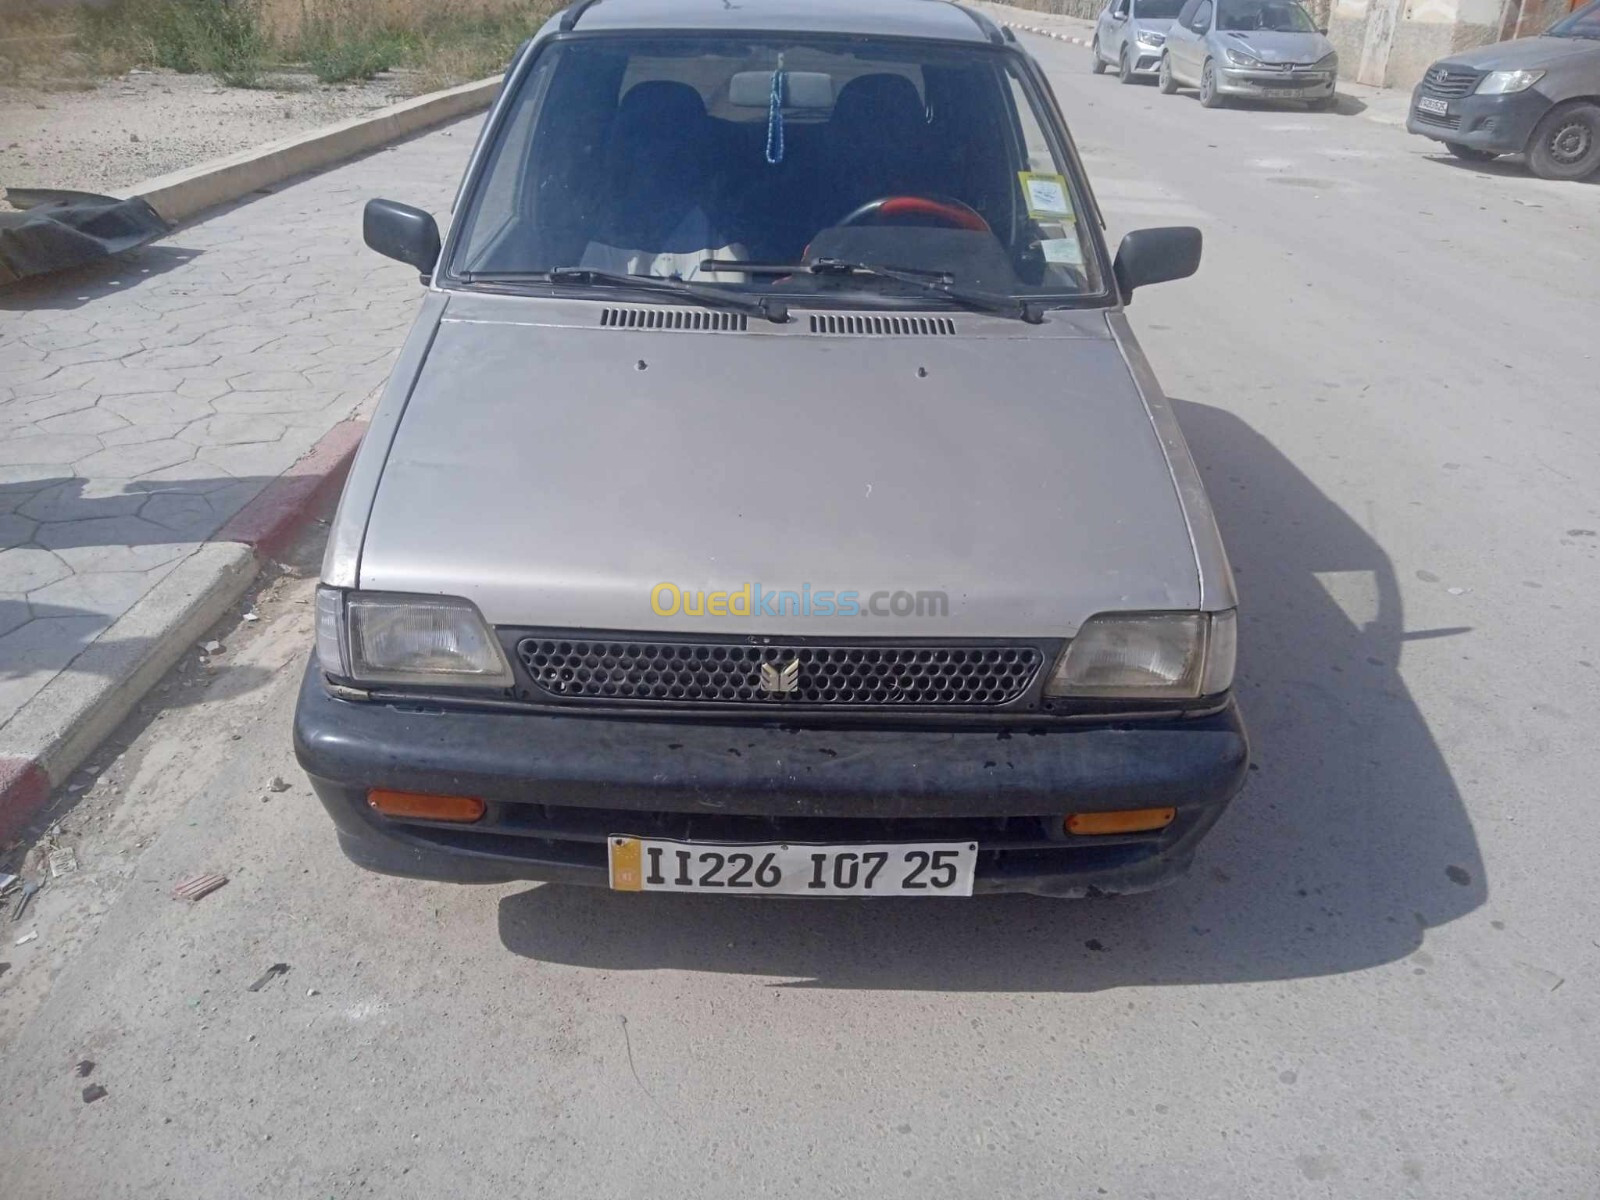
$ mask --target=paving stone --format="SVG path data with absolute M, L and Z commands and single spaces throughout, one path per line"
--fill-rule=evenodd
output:
M 31 541 L 37 524 L 35 520 L 13 512 L 0 515 L 0 550 L 12 548 Z
M 59 392 L 16 399 L 5 404 L 4 413 L 6 420 L 21 422 L 35 422 L 96 407 L 99 394 L 80 390 L 65 389 Z
M 143 490 L 151 493 L 196 494 L 207 494 L 238 482 L 235 477 L 204 458 L 197 457 L 191 461 L 147 474 L 130 486 L 130 490 Z
M 160 525 L 185 540 L 204 540 L 215 532 L 225 518 L 213 504 L 209 495 L 177 493 L 160 493 L 148 497 L 138 513 L 142 519 Z
M 189 422 L 152 422 L 154 423 L 127 424 L 120 428 L 109 430 L 98 435 L 103 445 L 108 447 L 131 445 L 174 438 L 185 428 Z
M 170 531 L 162 529 L 161 533 L 169 541 L 132 545 L 102 545 L 92 544 L 62 547 L 54 552 L 75 572 L 150 571 L 184 558 L 195 550 L 194 543 L 183 541 Z
M 102 435 L 112 431 L 126 428 L 129 422 L 108 409 L 90 407 L 39 420 L 35 423 L 41 431 L 48 433 L 77 433 Z
M 145 496 L 127 494 L 125 480 L 87 480 L 80 477 L 46 487 L 17 507 L 17 513 L 34 521 L 47 522 L 72 521 L 135 514 L 144 502 Z
M 95 372 L 94 382 L 91 386 L 104 397 L 146 393 L 170 393 L 176 391 L 186 380 L 184 373 L 178 370 L 134 367 L 118 362 L 92 365 Z
M 77 460 L 101 450 L 101 444 L 97 437 L 87 434 L 41 434 L 33 436 L 7 439 L 0 442 L 0 465 L 38 464 Z
M 442 212 L 447 208 L 476 129 L 476 118 L 323 173 L 190 225 L 164 242 L 60 280 L 43 280 L 6 293 L 0 311 L 0 724 L 152 585 L 307 451 L 333 425 L 372 406 L 423 294 L 411 269 L 375 256 L 360 244 L 360 206 L 373 194 L 390 190 Z
M 281 420 L 265 416 L 224 413 L 194 423 L 179 435 L 179 439 L 200 446 L 268 442 L 281 440 L 288 426 Z
M 52 609 L 69 609 L 106 617 L 113 621 L 122 615 L 158 581 L 159 573 L 152 571 L 78 573 L 29 593 L 28 600 L 36 612 Z
M 223 468 L 236 478 L 259 477 L 265 480 L 278 476 L 300 458 L 308 448 L 284 442 L 207 447 L 207 459 Z
M 329 389 L 318 387 L 303 381 L 297 391 L 235 392 L 219 397 L 211 403 L 218 414 L 281 414 L 320 409 L 327 405 Z
M 223 356 L 220 350 L 192 345 L 172 345 L 154 349 L 147 349 L 132 358 L 133 365 L 156 368 L 186 368 L 207 367 L 216 363 Z
M 78 461 L 75 465 L 80 474 L 92 477 L 99 475 L 113 475 L 119 477 L 136 477 L 179 464 L 194 457 L 194 448 L 179 439 L 106 448 Z
M 80 346 L 52 351 L 47 354 L 47 361 L 63 366 L 84 363 L 119 360 L 141 352 L 144 348 L 142 342 L 135 339 L 127 338 L 119 340 L 94 340 Z
M 6 665 L 0 673 L 0 713 L 13 713 L 36 694 L 111 623 L 107 617 L 48 606 L 43 612 L 0 638 L 0 662 Z
M 34 537 L 38 544 L 52 550 L 88 548 L 113 549 L 136 546 L 169 544 L 172 540 L 170 531 L 132 515 L 41 523 Z M 73 570 L 118 569 L 122 568 L 74 565 Z M 77 563 L 89 561 L 79 556 Z
M 18 594 L 0 593 L 0 638 L 33 618 L 32 613 L 25 596 Z
M 22 546 L 0 551 L 0 579 L 5 579 L 5 591 L 25 594 L 45 586 L 71 574 L 72 570 L 67 563 L 48 550 L 29 546 Z
M 108 397 L 99 405 L 123 417 L 136 427 L 147 424 L 175 424 L 181 428 L 192 422 L 211 415 L 214 411 L 209 401 L 175 394 L 140 395 Z

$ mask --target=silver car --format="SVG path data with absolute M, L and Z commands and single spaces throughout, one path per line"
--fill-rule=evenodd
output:
M 1125 84 L 1140 78 L 1155 77 L 1167 32 L 1185 0 L 1107 0 L 1097 18 L 1091 45 L 1092 69 L 1095 74 L 1103 74 L 1108 66 L 1115 67 L 1119 78 Z
M 1158 71 L 1159 90 L 1171 96 L 1184 86 L 1198 87 L 1201 105 L 1212 108 L 1224 106 L 1230 97 L 1304 102 L 1313 111 L 1329 111 L 1337 105 L 1338 57 L 1330 41 L 1296 0 L 1187 0 L 1167 36 Z
M 1138 288 L 1194 273 L 1202 240 L 1192 227 L 1137 231 L 1112 255 L 1073 141 L 1037 63 L 984 15 L 930 0 L 744 0 L 587 0 L 550 21 L 515 57 L 473 154 L 445 237 L 430 214 L 387 200 L 367 205 L 367 243 L 419 270 L 427 291 L 344 489 L 316 596 L 316 646 L 294 718 L 297 753 L 353 861 L 382 873 L 465 882 L 552 880 L 633 890 L 825 897 L 954 896 L 1013 891 L 1073 896 L 1150 889 L 1182 871 L 1245 777 L 1249 749 L 1233 695 L 1235 588 L 1198 469 L 1122 310 Z

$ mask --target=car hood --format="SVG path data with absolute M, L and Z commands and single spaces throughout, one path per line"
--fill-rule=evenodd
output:
M 1434 66 L 1461 66 L 1481 70 L 1511 70 L 1547 67 L 1565 58 L 1587 54 L 1600 63 L 1600 42 L 1592 40 L 1541 36 L 1498 43 L 1452 54 Z
M 1137 29 L 1162 33 L 1166 33 L 1174 23 L 1172 19 L 1137 18 L 1132 22 Z
M 813 334 L 804 315 L 783 328 L 752 320 L 748 333 L 656 332 L 598 327 L 598 306 L 566 304 L 584 323 L 541 324 L 551 301 L 473 296 L 452 299 L 422 368 L 381 474 L 360 558 L 361 588 L 467 596 L 496 624 L 628 631 L 1068 637 L 1096 611 L 1196 608 L 1200 596 L 1195 554 L 1166 457 L 1103 313 L 1053 313 L 1043 327 L 986 317 L 954 318 L 954 336 L 847 337 Z M 946 592 L 949 614 L 847 620 L 818 614 L 690 619 L 656 614 L 651 589 L 664 581 L 690 591 L 852 591 Z
M 1240 49 L 1267 63 L 1314 63 L 1335 50 L 1330 41 L 1319 33 L 1299 33 L 1259 31 L 1229 32 L 1216 33 L 1217 42 L 1222 46 Z

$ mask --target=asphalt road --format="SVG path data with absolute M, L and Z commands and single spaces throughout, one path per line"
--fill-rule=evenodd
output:
M 1182 885 L 1122 902 L 744 904 L 519 886 L 472 890 L 385 880 L 347 867 L 289 755 L 287 725 L 309 622 L 306 583 L 286 579 L 258 601 L 261 619 L 229 633 L 221 667 L 189 664 L 66 821 L 84 868 L 40 896 L 37 943 L 2 950 L 17 972 L 0 983 L 0 1193 L 22 1197 L 484 1196 L 751 1197 L 1591 1197 L 1600 1192 L 1600 924 L 1593 772 L 1598 512 L 1599 189 L 1456 165 L 1400 131 L 1353 115 L 1201 110 L 1196 102 L 1089 76 L 1082 49 L 1033 40 L 1055 80 L 1114 230 L 1192 221 L 1208 236 L 1201 277 L 1139 295 L 1132 316 L 1203 464 L 1240 578 L 1244 607 L 1242 686 L 1259 768 Z M 227 871 L 230 884 L 192 907 L 168 898 L 173 881 L 198 869 Z M 246 990 L 277 961 L 290 972 Z

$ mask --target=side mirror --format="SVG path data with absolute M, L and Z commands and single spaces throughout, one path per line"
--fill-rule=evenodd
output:
M 1133 231 L 1122 239 L 1114 264 L 1114 271 L 1124 302 L 1129 303 L 1136 288 L 1192 276 L 1198 270 L 1202 249 L 1202 231 L 1193 227 L 1160 227 Z
M 384 199 L 373 199 L 366 204 L 363 215 L 363 236 L 367 246 L 385 256 L 415 267 L 421 275 L 424 283 L 429 282 L 438 260 L 441 248 L 441 239 L 436 221 L 431 214 L 411 206 Z

